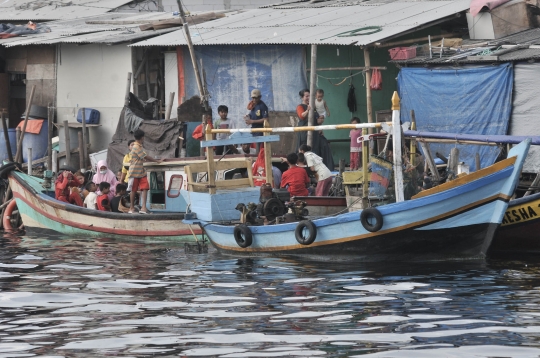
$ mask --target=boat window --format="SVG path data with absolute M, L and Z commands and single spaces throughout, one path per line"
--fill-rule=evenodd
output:
M 167 196 L 171 198 L 175 198 L 179 196 L 180 195 L 180 191 L 182 187 L 183 183 L 183 176 L 181 175 L 172 175 L 170 179 L 168 191 L 167 189 Z
M 165 185 L 164 172 L 151 172 L 150 175 L 150 204 L 165 204 Z

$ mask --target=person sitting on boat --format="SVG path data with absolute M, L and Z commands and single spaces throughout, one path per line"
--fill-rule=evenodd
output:
M 147 214 L 148 212 L 146 206 L 147 193 L 149 189 L 149 184 L 146 175 L 146 171 L 143 165 L 144 161 L 148 161 L 160 163 L 162 160 L 157 160 L 148 155 L 144 150 L 143 146 L 145 133 L 141 130 L 137 130 L 134 132 L 135 142 L 130 153 L 131 159 L 129 170 L 130 181 L 129 185 L 132 190 L 130 194 L 130 208 L 129 213 L 135 213 L 135 194 L 138 190 L 142 190 L 141 201 L 141 207 L 140 214 Z
M 105 182 L 109 183 L 111 188 L 108 195 L 109 196 L 109 200 L 113 198 L 115 194 L 115 188 L 118 183 L 118 181 L 115 174 L 109 169 L 107 164 L 105 160 L 99 160 L 97 166 L 98 172 L 94 176 L 92 182 L 97 183 Z M 102 195 L 100 190 L 96 193 L 99 195 Z
M 55 196 L 57 200 L 83 207 L 83 202 L 78 192 L 78 189 L 75 193 L 72 189 L 73 187 L 77 187 L 81 185 L 81 182 L 75 177 L 71 171 L 65 170 L 58 177 L 55 182 Z
M 120 202 L 122 199 L 126 194 L 127 186 L 123 184 L 119 183 L 116 187 L 116 194 L 110 202 L 112 212 L 120 212 L 119 207 Z
M 127 185 L 129 181 L 129 168 L 131 160 L 131 153 L 130 155 L 135 140 L 129 140 L 128 143 L 129 152 L 124 156 L 123 161 L 121 172 L 120 183 L 125 184 Z M 128 187 L 127 191 L 130 191 L 130 188 Z
M 96 204 L 97 206 L 97 196 L 96 192 L 97 188 L 96 184 L 92 182 L 89 182 L 86 186 L 86 190 L 89 192 L 84 200 L 84 207 L 90 209 L 96 210 L 97 209 Z
M 311 170 L 306 163 L 306 161 L 305 157 L 303 153 L 298 153 L 298 157 L 297 166 L 304 169 L 309 177 L 311 182 L 309 186 L 308 187 L 309 196 L 310 196 L 314 195 L 317 182 L 314 176 L 314 174 Z
M 315 192 L 315 196 L 328 196 L 332 182 L 332 175 L 330 170 L 326 166 L 323 162 L 322 158 L 317 155 L 311 151 L 311 147 L 305 144 L 300 147 L 300 152 L 303 153 L 306 159 L 306 164 L 311 170 L 315 172 L 315 177 L 317 180 L 317 186 Z
M 110 183 L 106 182 L 101 182 L 99 185 L 99 190 L 101 194 L 97 196 L 97 206 L 98 210 L 103 211 L 111 211 L 111 208 L 109 199 L 110 187 L 111 187 Z
M 287 188 L 291 196 L 308 196 L 309 193 L 307 189 L 307 185 L 311 182 L 305 170 L 297 166 L 298 155 L 295 153 L 291 153 L 287 155 L 286 161 L 289 167 L 282 175 L 280 188 Z

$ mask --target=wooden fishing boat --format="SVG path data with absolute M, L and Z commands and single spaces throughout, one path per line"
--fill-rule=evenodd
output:
M 393 137 L 393 167 L 395 203 L 373 207 L 365 199 L 361 210 L 315 218 L 306 217 L 303 205 L 289 204 L 290 214 L 283 215 L 280 210 L 279 194 L 274 192 L 271 199 L 260 200 L 256 207 L 246 202 L 238 202 L 237 209 L 243 211 L 241 224 L 219 222 L 217 216 L 198 221 L 213 245 L 222 253 L 243 256 L 271 255 L 308 257 L 330 259 L 336 255 L 367 261 L 394 260 L 406 261 L 412 260 L 480 259 L 485 257 L 497 229 L 501 223 L 509 201 L 515 190 L 532 139 L 527 139 L 510 150 L 508 158 L 493 165 L 419 193 L 410 200 L 404 200 L 401 126 L 399 112 L 399 97 L 395 93 L 392 102 L 392 122 L 318 126 L 270 128 L 266 121 L 263 129 L 206 129 L 207 140 L 215 133 L 262 132 L 266 136 L 279 132 L 362 128 L 364 136 L 368 137 L 367 128 L 382 128 Z M 367 199 L 370 191 L 368 183 L 367 162 L 368 142 L 363 140 L 363 197 Z M 265 148 L 267 183 L 271 183 L 270 170 L 270 146 L 268 142 Z M 197 170 L 212 173 L 216 170 L 213 158 L 209 155 L 206 167 Z M 208 196 L 207 202 L 212 202 L 212 196 L 216 194 L 215 183 L 211 182 L 208 193 L 197 193 Z M 271 220 L 274 210 L 281 213 Z M 202 146 L 213 144 L 202 142 Z
M 411 200 L 313 220 L 264 226 L 236 226 L 205 222 L 201 223 L 212 244 L 222 253 L 238 255 L 278 255 L 329 258 L 335 255 L 352 257 L 356 260 L 372 261 L 389 260 L 424 260 L 479 259 L 484 258 L 498 227 L 502 221 L 509 201 L 516 187 L 520 172 L 530 144 L 528 139 L 512 149 L 507 159 L 471 174 L 422 192 Z
M 122 238 L 145 240 L 158 240 L 162 239 L 185 240 L 193 241 L 195 235 L 200 235 L 202 231 L 197 227 L 183 223 L 184 213 L 176 212 L 155 212 L 150 215 L 142 215 L 106 212 L 79 207 L 54 199 L 54 189 L 43 189 L 43 180 L 17 171 L 12 171 L 8 177 L 18 210 L 22 218 L 25 228 L 29 232 L 56 232 L 72 236 Z

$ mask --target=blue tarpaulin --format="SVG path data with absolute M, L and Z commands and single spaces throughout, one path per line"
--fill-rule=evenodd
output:
M 209 100 L 210 105 L 213 109 L 213 120 L 218 118 L 217 109 L 218 105 L 226 105 L 229 109 L 229 118 L 239 127 L 244 127 L 243 117 L 248 111 L 246 107 L 250 99 L 251 90 L 257 88 L 261 90 L 263 100 L 271 111 L 295 111 L 300 101 L 298 93 L 301 89 L 306 88 L 305 59 L 302 46 L 284 46 L 259 45 L 255 46 L 196 46 L 196 52 L 197 58 L 202 60 L 209 92 L 211 96 Z M 193 68 L 190 59 L 184 60 L 186 92 L 187 97 L 198 94 Z
M 414 109 L 418 131 L 441 132 L 464 134 L 506 135 L 511 112 L 513 76 L 513 69 L 511 64 L 503 64 L 498 66 L 448 69 L 401 68 L 398 78 L 398 89 L 401 100 L 401 122 L 410 122 L 410 111 Z M 474 155 L 479 152 L 482 167 L 493 164 L 499 153 L 498 147 L 488 146 L 458 145 L 459 153 L 459 160 L 469 165 L 471 170 L 476 170 Z M 433 153 L 438 152 L 448 157 L 451 149 L 457 145 L 451 144 L 438 144 L 432 143 L 431 148 Z

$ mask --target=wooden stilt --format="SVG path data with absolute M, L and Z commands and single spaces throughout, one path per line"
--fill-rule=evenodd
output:
M 207 166 L 208 184 L 209 194 L 216 194 L 215 175 L 215 168 L 214 155 L 213 148 L 209 147 L 206 154 L 207 156 Z M 206 136 L 206 140 L 212 140 L 212 135 L 210 125 L 206 125 L 206 130 L 205 128 Z
M 6 147 L 7 152 L 9 161 L 12 162 L 13 162 L 13 155 L 11 149 L 10 143 L 8 130 L 7 125 L 5 121 L 4 113 L 5 113 L 3 109 L 2 108 L 1 115 L 2 127 L 3 129 Z
M 167 105 L 166 115 L 165 116 L 165 120 L 170 120 L 173 103 L 174 102 L 175 92 L 171 92 L 169 96 L 169 101 Z
M 49 103 L 48 108 L 48 145 L 47 152 L 48 150 L 47 163 L 47 168 L 48 170 L 52 170 L 52 143 L 53 131 L 54 109 L 51 103 Z
M 28 155 L 27 163 L 28 165 L 27 170 L 27 174 L 31 176 L 33 174 L 32 169 L 32 148 L 27 148 L 27 157 Z
M 79 152 L 79 167 L 84 173 L 85 167 L 84 153 L 83 140 L 83 136 L 82 132 L 78 132 L 78 136 Z
M 316 125 L 314 117 L 315 109 L 315 98 L 317 71 L 316 72 L 317 54 L 317 45 L 311 44 L 311 62 L 310 85 L 310 98 L 309 102 L 310 106 L 310 109 L 308 113 L 308 126 L 312 126 Z M 307 131 L 307 145 L 313 146 L 313 136 L 319 134 L 314 131 Z
M 85 108 L 82 108 L 82 156 L 81 169 L 82 169 L 86 170 L 87 168 L 88 149 L 87 144 L 88 143 L 86 125 L 86 119 Z
M 476 153 L 475 155 L 475 159 L 476 171 L 480 170 L 481 168 L 480 156 L 479 153 Z
M 17 148 L 17 153 L 15 157 L 15 161 L 18 162 L 22 162 L 23 155 L 22 150 L 22 143 L 24 138 L 28 120 L 30 109 L 32 104 L 36 86 L 34 85 L 31 90 L 29 101 L 26 108 L 25 117 L 23 124 L 23 126 L 20 137 L 21 137 L 18 143 Z
M 66 119 L 63 123 L 64 125 L 65 147 L 66 145 L 66 165 L 70 166 L 71 164 L 71 147 L 68 122 Z
M 272 161 L 272 157 L 271 142 L 265 142 L 264 145 L 265 165 L 266 183 L 268 183 L 273 186 L 273 180 Z M 270 126 L 267 118 L 264 121 L 264 126 L 265 128 L 269 128 Z M 264 137 L 270 135 L 270 133 L 264 133 Z

